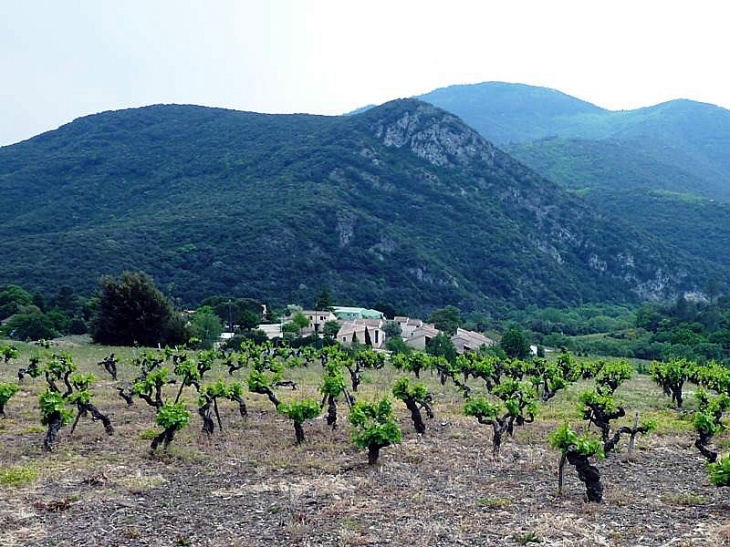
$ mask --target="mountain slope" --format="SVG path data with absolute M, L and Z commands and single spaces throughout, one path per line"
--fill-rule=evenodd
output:
M 442 88 L 421 96 L 423 100 L 454 113 L 482 134 L 485 138 L 505 147 L 520 158 L 529 161 L 529 155 L 521 155 L 521 144 L 530 143 L 531 152 L 545 155 L 573 177 L 581 177 L 582 171 L 570 171 L 571 157 L 566 158 L 548 137 L 574 144 L 586 140 L 594 142 L 592 149 L 584 146 L 580 151 L 585 163 L 603 163 L 615 146 L 631 148 L 631 152 L 624 162 L 623 155 L 612 159 L 617 169 L 604 181 L 616 188 L 620 188 L 622 168 L 630 170 L 637 159 L 644 163 L 658 163 L 663 174 L 676 170 L 693 173 L 695 181 L 692 191 L 711 198 L 730 201 L 730 111 L 713 105 L 686 100 L 677 100 L 635 110 L 608 111 L 554 90 L 520 84 L 488 83 Z M 649 177 L 644 180 L 644 185 L 659 189 L 669 189 L 678 183 L 671 176 Z M 569 146 L 562 148 L 572 157 L 577 153 Z M 606 147 L 597 146 L 598 142 L 608 143 Z
M 576 117 L 607 114 L 608 111 L 581 100 L 552 89 L 519 84 L 499 82 L 486 82 L 481 84 L 465 85 L 456 85 L 438 89 L 417 98 L 455 114 L 489 140 L 499 145 L 510 142 L 520 142 L 537 139 L 558 134 L 563 125 Z
M 67 284 L 84 291 L 94 287 L 98 275 L 129 269 L 145 269 L 169 292 L 191 303 L 216 293 L 249 296 L 278 304 L 310 300 L 326 285 L 339 301 L 373 304 L 382 299 L 409 310 L 423 310 L 450 303 L 468 310 L 532 303 L 545 305 L 669 296 L 679 290 L 694 290 L 718 270 L 600 214 L 500 151 L 454 116 L 417 100 L 400 100 L 351 116 L 266 115 L 189 106 L 159 106 L 105 113 L 80 119 L 54 131 L 0 150 L 0 208 L 0 281 L 49 290 Z
M 493 139 L 508 152 L 543 175 L 571 190 L 576 191 L 602 212 L 620 216 L 630 223 L 695 256 L 730 266 L 723 237 L 730 234 L 730 224 L 727 210 L 730 205 L 730 111 L 713 105 L 686 100 L 676 100 L 645 108 L 615 112 L 605 110 L 552 90 L 516 84 L 493 83 L 459 86 L 437 90 L 421 97 L 459 115 L 489 139 Z M 507 131 L 493 120 L 505 121 Z M 709 240 L 704 234 L 715 234 Z

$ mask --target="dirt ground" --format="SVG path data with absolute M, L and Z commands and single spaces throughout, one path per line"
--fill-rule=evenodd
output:
M 418 438 L 404 408 L 398 407 L 404 443 L 383 450 L 377 466 L 368 466 L 366 453 L 352 445 L 343 404 L 340 428 L 333 433 L 320 418 L 304 425 L 308 442 L 295 447 L 292 424 L 277 413 L 264 397 L 249 394 L 250 416 L 243 421 L 233 405 L 223 408 L 224 431 L 208 439 L 201 432 L 190 394 L 191 424 L 174 441 L 168 455 L 149 455 L 149 432 L 154 428 L 154 411 L 138 401 L 130 408 L 115 393 L 113 384 L 92 362 L 98 355 L 85 355 L 86 370 L 94 370 L 101 379 L 95 389 L 97 406 L 111 415 L 117 434 L 106 437 L 101 424 L 83 419 L 73 437 L 63 428 L 59 447 L 51 454 L 41 453 L 43 432 L 35 405 L 44 383 L 27 380 L 0 420 L 0 469 L 31 469 L 36 478 L 20 485 L 0 485 L 0 546 L 250 546 L 383 545 L 708 546 L 730 545 L 730 502 L 727 491 L 711 486 L 689 432 L 663 432 L 639 439 L 638 450 L 630 462 L 624 454 L 615 454 L 599 464 L 605 489 L 602 505 L 584 503 L 582 486 L 572 468 L 567 468 L 564 495 L 557 496 L 557 452 L 547 447 L 546 436 L 559 422 L 553 418 L 565 402 L 556 401 L 546 418 L 522 428 L 504 444 L 500 458 L 491 457 L 491 430 L 458 413 L 458 397 L 429 380 L 436 393 L 436 418 L 428 422 L 426 436 Z M 296 371 L 301 383 L 297 393 L 282 392 L 282 399 L 316 394 L 315 370 Z M 395 373 L 383 371 L 362 386 L 366 394 L 384 394 Z M 641 399 L 643 390 L 658 391 L 645 379 L 629 385 L 633 398 Z M 2 370 L 0 380 L 9 381 L 21 360 Z M 133 370 L 122 367 L 122 378 L 133 376 Z

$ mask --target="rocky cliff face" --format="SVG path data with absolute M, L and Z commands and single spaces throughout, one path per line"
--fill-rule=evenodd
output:
M 642 299 L 662 299 L 674 296 L 693 284 L 686 269 L 671 266 L 671 251 L 655 252 L 642 243 L 646 235 L 637 233 L 620 220 L 598 214 L 584 203 L 562 191 L 559 187 L 513 159 L 485 139 L 456 116 L 420 101 L 400 100 L 383 106 L 398 107 L 395 112 L 389 108 L 376 109 L 370 115 L 375 118 L 371 125 L 373 133 L 385 147 L 408 150 L 417 157 L 438 168 L 467 170 L 471 176 L 465 180 L 459 177 L 459 192 L 463 198 L 475 192 L 485 194 L 500 201 L 503 209 L 514 219 L 531 226 L 524 251 L 545 255 L 563 269 L 575 268 L 576 261 L 598 278 L 626 285 L 628 291 Z M 423 178 L 438 181 L 442 188 L 449 186 L 448 174 L 427 172 Z M 601 224 L 614 225 L 614 232 L 606 233 Z M 469 230 L 469 223 L 462 228 Z
M 488 164 L 494 161 L 495 147 L 489 143 L 453 115 L 424 103 L 413 103 L 413 109 L 406 110 L 394 121 L 379 120 L 375 125 L 375 135 L 386 147 L 407 148 L 418 157 L 438 167 L 448 166 L 453 167 L 465 165 L 476 158 Z M 408 105 L 412 101 L 403 101 Z

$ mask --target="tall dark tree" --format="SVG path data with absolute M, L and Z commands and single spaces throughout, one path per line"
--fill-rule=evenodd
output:
M 452 336 L 456 333 L 457 329 L 461 324 L 461 314 L 459 308 L 450 305 L 443 308 L 434 310 L 427 320 L 434 325 L 437 329 L 446 333 L 447 335 Z
M 31 305 L 33 300 L 32 295 L 19 286 L 10 284 L 0 287 L 0 320 L 4 319 L 19 311 L 19 307 Z
M 97 343 L 120 345 L 132 345 L 136 343 L 145 346 L 154 346 L 158 344 L 177 344 L 187 341 L 184 330 L 180 328 L 181 321 L 178 313 L 174 311 L 171 303 L 156 287 L 151 279 L 143 272 L 124 272 L 117 278 L 106 276 L 101 279 L 98 297 L 98 309 L 92 324 L 92 337 Z
M 326 288 L 323 288 L 316 301 L 314 309 L 320 311 L 331 311 L 334 309 L 332 300 L 331 296 L 329 292 Z
M 503 336 L 500 342 L 500 347 L 507 355 L 509 357 L 520 359 L 524 359 L 530 355 L 530 346 L 529 341 L 522 330 L 518 327 L 514 325 L 509 327 Z

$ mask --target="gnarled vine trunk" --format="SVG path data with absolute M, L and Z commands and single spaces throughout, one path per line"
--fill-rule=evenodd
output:
M 177 431 L 177 427 L 171 427 L 166 429 L 152 440 L 150 447 L 152 452 L 156 451 L 160 443 L 163 443 L 163 449 L 166 453 L 170 444 L 174 439 L 175 434 Z
M 328 395 L 327 400 L 328 408 L 326 418 L 327 423 L 334 431 L 337 427 L 337 410 L 335 398 L 331 395 Z
M 585 484 L 586 490 L 586 499 L 590 502 L 600 503 L 602 501 L 603 487 L 600 481 L 600 473 L 596 467 L 590 464 L 588 457 L 577 453 L 569 449 L 566 455 L 568 462 L 576 468 L 579 480 Z
M 301 423 L 299 423 L 295 421 L 294 424 L 295 433 L 296 439 L 296 444 L 298 445 L 304 442 L 305 440 L 304 431 Z
M 114 434 L 114 429 L 110 419 L 99 411 L 97 407 L 91 403 L 77 403 L 77 415 L 70 432 L 72 435 L 81 417 L 85 417 L 87 413 L 91 414 L 93 422 L 97 420 L 101 421 L 107 434 L 111 436 Z
M 48 452 L 52 450 L 57 441 L 57 437 L 58 433 L 63 426 L 63 417 L 61 413 L 55 410 L 48 418 L 48 427 L 43 446 L 44 451 Z
M 375 465 L 379 457 L 380 449 L 384 446 L 377 444 L 372 444 L 368 446 L 368 465 Z

